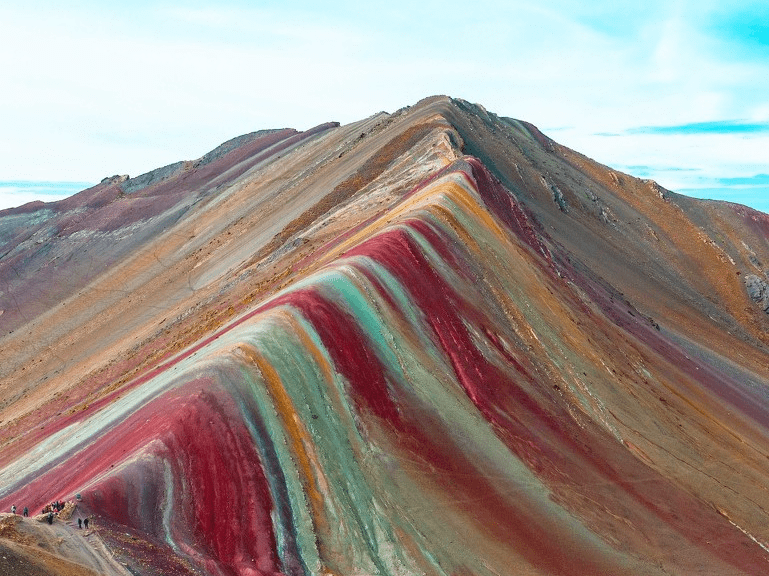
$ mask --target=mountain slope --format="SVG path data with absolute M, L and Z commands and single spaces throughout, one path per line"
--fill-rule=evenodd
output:
M 462 100 L 436 96 L 390 115 L 382 113 L 348 126 L 325 125 L 306 133 L 270 131 L 235 140 L 197 163 L 180 163 L 135 179 L 113 178 L 58 205 L 35 205 L 1 213 L 3 296 L 0 397 L 0 508 L 28 505 L 36 512 L 45 502 L 81 495 L 77 513 L 90 514 L 113 562 L 89 568 L 148 574 L 620 574 L 763 574 L 769 557 L 765 504 L 769 467 L 765 287 L 769 217 L 741 206 L 691 200 L 602 166 L 557 144 L 524 122 L 500 118 Z

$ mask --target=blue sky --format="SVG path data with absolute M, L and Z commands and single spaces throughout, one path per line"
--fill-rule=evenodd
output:
M 448 94 L 482 104 L 496 113 L 530 121 L 558 141 L 621 171 L 656 180 L 667 188 L 699 196 L 737 201 L 769 211 L 769 3 L 657 0 L 614 2 L 559 0 L 543 3 L 508 1 L 389 2 L 378 5 L 360 2 L 222 1 L 53 2 L 0 0 L 0 182 L 94 183 L 114 173 L 136 175 L 177 160 L 194 159 L 233 136 L 262 128 L 281 127 L 308 128 L 329 120 L 352 122 L 382 110 L 393 111 L 431 94 Z M 0 209 L 40 196 L 41 187 L 0 186 Z

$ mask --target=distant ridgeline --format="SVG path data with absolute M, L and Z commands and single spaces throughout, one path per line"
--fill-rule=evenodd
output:
M 44 199 L 48 202 L 63 199 L 93 185 L 91 183 L 66 181 L 43 181 L 9 180 L 0 182 L 0 211 L 6 208 L 21 206 L 36 199 Z

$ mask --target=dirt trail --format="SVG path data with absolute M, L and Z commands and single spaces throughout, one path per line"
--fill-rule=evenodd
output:
M 7 514 L 0 514 L 0 574 L 13 574 L 19 576 L 89 576 L 93 575 L 118 576 L 131 576 L 129 572 L 114 558 L 99 536 L 96 528 L 80 529 L 77 524 L 78 515 L 76 511 L 69 520 L 65 521 L 55 518 L 53 524 L 49 525 L 42 517 L 34 517 L 25 518 L 19 515 Z

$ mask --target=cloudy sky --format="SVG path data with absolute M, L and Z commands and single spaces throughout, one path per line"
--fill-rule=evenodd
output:
M 495 113 L 531 121 L 554 139 L 615 168 L 692 195 L 737 201 L 769 212 L 769 2 L 652 0 L 595 2 L 589 0 L 438 2 L 313 2 L 224 0 L 195 2 L 136 0 L 131 2 L 0 0 L 0 208 L 72 193 L 113 174 L 136 175 L 180 159 L 194 159 L 231 137 L 261 128 L 286 127 L 305 129 L 326 121 L 352 122 L 382 110 L 391 112 L 431 94 L 447 94 L 480 103 Z

